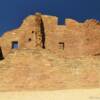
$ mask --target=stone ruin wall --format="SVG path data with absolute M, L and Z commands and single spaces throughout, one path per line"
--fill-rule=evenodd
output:
M 37 48 L 35 47 L 36 45 L 36 36 L 35 38 L 36 28 L 35 15 L 30 15 L 32 16 L 28 16 L 23 22 L 19 28 L 3 33 L 5 34 L 1 37 L 0 42 L 0 43 L 4 57 L 6 57 L 9 52 L 11 52 L 12 48 L 12 42 L 14 41 L 18 41 L 19 45 L 19 48 L 29 48 L 27 49 Z M 44 15 L 43 17 L 42 15 L 42 19 L 44 22 L 45 32 L 46 34 L 50 33 L 54 33 L 55 27 L 56 29 L 56 23 L 57 25 L 55 18 L 56 20 L 56 17 L 50 16 L 48 16 Z
M 89 56 L 87 55 L 95 56 L 100 55 L 100 24 L 98 21 L 91 19 L 92 20 L 87 20 L 83 23 L 80 23 L 74 20 L 70 19 L 65 19 L 65 25 L 58 25 L 58 18 L 55 16 L 53 16 L 41 15 L 44 29 L 45 37 L 45 49 L 47 49 L 59 55 L 59 56 L 66 57 L 72 57 Z M 36 22 L 36 16 L 34 15 L 30 15 L 32 16 L 29 16 L 25 19 L 20 27 L 14 30 L 12 30 L 8 32 L 4 33 L 4 35 L 0 38 L 0 42 L 1 48 L 4 56 L 5 58 L 10 51 L 11 53 L 12 47 L 12 42 L 14 41 L 18 41 L 19 48 L 27 48 L 29 49 L 36 48 L 36 38 L 35 33 L 37 32 L 36 27 L 37 29 Z

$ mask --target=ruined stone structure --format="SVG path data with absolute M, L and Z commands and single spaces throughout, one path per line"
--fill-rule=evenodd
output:
M 51 16 L 43 15 L 39 13 L 34 14 L 36 15 L 31 15 L 26 18 L 18 29 L 16 29 L 6 32 L 0 39 L 0 55 L 2 60 L 4 56 L 5 57 L 6 57 L 12 49 L 18 49 L 25 48 L 30 49 L 37 48 L 41 48 L 49 50 L 58 55 L 64 57 L 72 57 L 91 56 L 96 56 L 100 55 L 100 23 L 97 21 L 93 19 L 89 20 L 87 20 L 83 23 L 80 23 L 74 20 L 70 19 L 65 19 L 65 25 L 58 25 L 58 18 L 55 16 Z

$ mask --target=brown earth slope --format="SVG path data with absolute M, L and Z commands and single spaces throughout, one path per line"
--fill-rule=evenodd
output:
M 32 50 L 24 49 L 17 49 L 19 50 L 14 50 L 7 56 L 5 60 L 1 61 L 0 62 L 0 91 L 9 91 L 36 90 L 52 90 L 78 88 L 95 88 L 100 87 L 100 57 L 90 57 L 72 58 L 66 59 L 60 58 L 56 55 L 55 55 L 50 52 L 46 50 L 38 49 L 30 49 Z

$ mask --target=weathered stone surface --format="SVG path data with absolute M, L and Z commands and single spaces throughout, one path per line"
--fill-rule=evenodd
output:
M 75 88 L 93 88 L 100 87 L 100 33 L 100 22 L 97 21 L 93 19 L 89 20 L 87 20 L 83 23 L 80 23 L 72 19 L 65 19 L 65 25 L 58 25 L 58 18 L 55 16 L 51 16 L 36 14 L 37 15 L 32 15 L 27 17 L 19 28 L 5 33 L 4 34 L 0 39 L 0 46 L 2 57 L 6 58 L 2 61 L 0 61 L 0 91 L 8 91 L 29 90 L 45 90 L 50 89 L 48 90 Z M 16 49 L 12 48 L 13 46 L 13 42 L 18 44 L 18 48 Z
M 41 49 L 19 49 L 11 52 L 4 60 L 0 62 L 0 91 L 14 91 L 33 90 L 56 90 L 69 89 L 78 88 L 76 89 L 83 88 L 95 88 L 100 87 L 100 57 L 91 57 L 93 56 L 86 57 L 74 58 L 70 58 L 66 59 L 60 58 L 49 51 Z

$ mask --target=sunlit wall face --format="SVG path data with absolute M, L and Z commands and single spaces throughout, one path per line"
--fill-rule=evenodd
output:
M 91 18 L 96 18 L 94 19 L 100 20 L 100 0 L 0 0 L 0 34 L 1 36 L 4 32 L 17 27 L 21 24 L 22 20 L 27 16 L 36 12 L 40 12 L 51 15 L 55 15 L 59 17 L 60 19 L 59 21 L 62 25 L 64 21 L 64 18 L 68 17 L 69 18 L 73 18 L 79 21 L 83 21 L 83 20 Z

